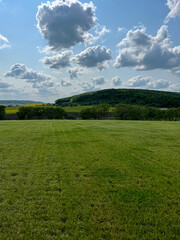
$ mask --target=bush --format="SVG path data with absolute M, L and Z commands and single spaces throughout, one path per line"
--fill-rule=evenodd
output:
M 66 117 L 66 113 L 64 109 L 63 108 L 47 107 L 21 107 L 17 113 L 18 119 L 22 120 L 29 119 L 64 119 Z
M 82 110 L 81 111 L 79 116 L 81 117 L 79 118 L 85 119 L 83 120 L 90 119 L 106 119 L 108 110 L 109 110 L 110 106 L 109 104 L 101 104 L 90 108 L 86 108 Z
M 6 107 L 2 105 L 2 107 L 0 104 L 0 120 L 4 120 L 6 117 L 5 109 Z
M 84 120 L 91 119 L 95 119 L 96 117 L 95 113 L 93 108 L 86 108 L 82 110 L 81 111 L 79 115 L 79 117 L 83 119 Z

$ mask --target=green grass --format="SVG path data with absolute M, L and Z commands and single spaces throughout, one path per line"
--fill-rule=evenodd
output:
M 179 203 L 179 189 L 180 123 L 174 122 L 105 121 L 42 121 L 0 121 L 0 165 L 1 169 L 0 182 L 0 240 L 14 239 L 30 240 L 34 239 L 41 240 L 55 239 L 82 240 L 99 240 L 103 239 L 132 240 L 172 240 L 179 239 L 179 221 L 178 217 Z

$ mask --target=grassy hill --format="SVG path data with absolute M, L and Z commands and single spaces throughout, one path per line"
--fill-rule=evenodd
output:
M 178 199 L 180 191 L 179 184 L 179 139 L 180 123 L 174 122 L 108 121 L 66 121 L 45 120 L 38 121 L 0 121 L 0 156 L 1 162 L 0 187 L 1 191 L 0 200 L 0 239 L 5 240 L 9 239 L 42 240 L 48 239 L 57 240 L 65 239 L 70 240 L 118 240 L 123 239 L 174 240 L 179 239 L 178 229 L 179 225 L 178 204 Z
M 142 105 L 152 106 L 162 108 L 180 107 L 180 93 L 175 92 L 171 92 L 157 91 L 151 90 L 129 89 L 105 89 L 107 90 L 102 90 L 93 92 L 85 93 L 77 95 L 70 97 L 59 99 L 55 101 L 56 105 L 63 106 L 81 106 L 94 105 L 98 104 L 107 103 L 113 106 L 116 104 L 121 103 L 123 104 Z

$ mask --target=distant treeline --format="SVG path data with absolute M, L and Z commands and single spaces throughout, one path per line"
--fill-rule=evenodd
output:
M 151 107 L 139 106 L 127 105 L 120 104 L 116 105 L 113 113 L 114 117 L 119 120 L 164 120 L 175 121 L 180 120 L 180 108 L 173 108 L 166 110 L 161 110 L 157 108 Z
M 180 108 L 171 108 L 166 110 L 162 110 L 154 107 L 145 106 L 118 104 L 114 107 L 113 111 L 110 115 L 109 111 L 110 105 L 108 104 L 102 104 L 94 106 L 85 108 L 77 116 L 69 115 L 63 108 L 59 107 L 20 107 L 17 113 L 18 120 L 46 119 L 74 119 L 78 118 L 86 120 L 87 119 L 99 119 L 99 120 L 114 116 L 115 119 L 120 120 L 157 120 L 176 121 L 180 120 Z M 6 119 L 5 108 L 4 106 L 0 106 L 0 120 Z
M 0 105 L 0 120 L 4 120 L 6 116 L 5 111 L 5 106 L 1 105 L 3 106 Z
M 142 106 L 130 105 L 119 104 L 115 106 L 113 113 L 114 118 L 118 120 L 162 120 L 175 121 L 180 120 L 180 108 L 174 108 L 166 110 L 161 110 L 157 108 L 151 107 Z M 108 113 L 109 105 L 105 104 L 101 105 L 84 109 L 80 112 L 80 118 L 84 119 L 106 119 L 107 113 Z
M 43 102 L 30 101 L 26 100 L 0 100 L 0 105 L 13 105 L 11 106 L 19 105 L 34 104 L 38 104 Z
M 121 103 L 122 104 L 138 105 L 149 106 L 160 108 L 167 108 L 180 107 L 180 93 L 149 90 L 129 89 L 105 89 L 107 90 L 102 90 L 94 92 L 86 93 L 66 98 L 59 99 L 55 101 L 55 104 L 59 106 L 65 107 L 66 106 L 83 106 L 103 104 L 109 104 L 112 106 L 114 106 Z
M 17 113 L 18 119 L 22 120 L 39 119 L 62 119 L 66 118 L 66 112 L 63 108 L 55 107 L 57 108 L 51 107 L 20 107 Z
M 110 106 L 109 104 L 103 104 L 95 106 L 89 108 L 89 107 L 82 110 L 81 111 L 79 115 L 80 118 L 85 120 L 88 119 L 105 119 L 107 118 L 107 114 L 109 110 Z

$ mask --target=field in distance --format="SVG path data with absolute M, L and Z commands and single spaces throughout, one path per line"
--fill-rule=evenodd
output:
M 90 107 L 93 107 L 91 106 L 75 106 L 73 107 L 64 107 L 62 108 L 66 110 L 66 112 L 79 112 L 83 109 Z M 6 114 L 16 114 L 21 106 L 11 106 L 12 107 L 6 107 Z M 39 106 L 40 107 L 44 106 L 48 106 L 50 105 L 48 104 L 30 104 L 28 105 L 22 105 L 22 106 L 27 107 L 35 107 Z M 109 111 L 112 112 L 113 108 L 111 107 Z M 52 107 L 53 105 L 52 103 L 50 106 Z M 56 107 L 58 106 L 53 106 Z
M 0 154 L 1 164 L 0 187 L 1 191 L 0 198 L 0 240 L 13 239 L 66 239 L 71 240 L 118 239 L 156 239 L 171 240 L 179 239 L 178 234 L 179 219 L 178 212 L 179 180 L 179 165 L 180 145 L 179 138 L 180 126 L 179 122 L 105 121 L 100 121 L 36 120 L 32 121 L 0 121 Z

